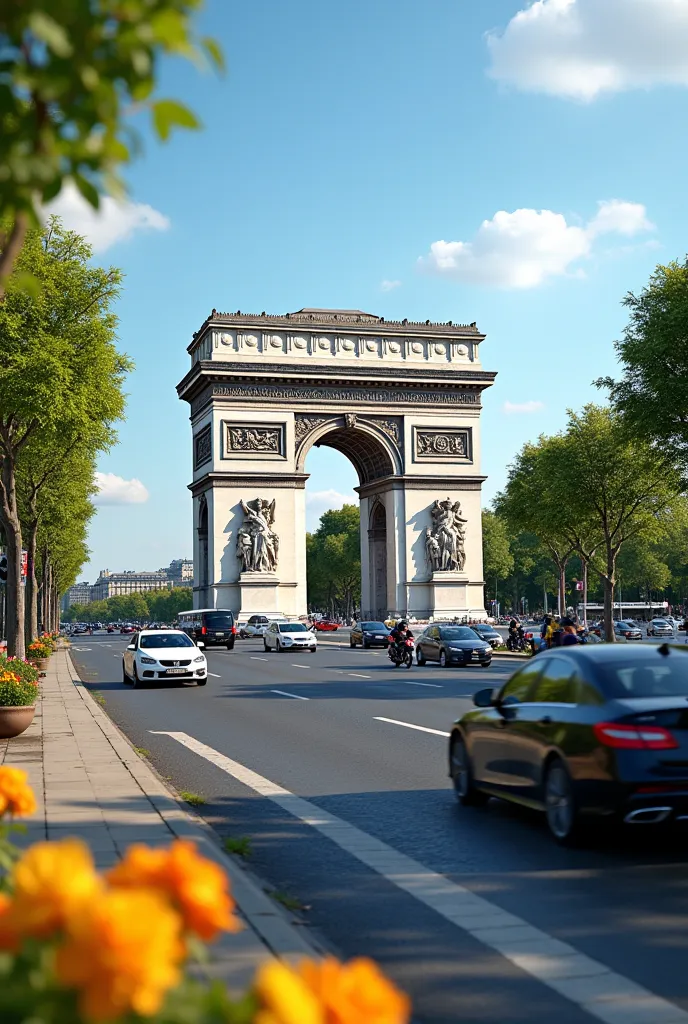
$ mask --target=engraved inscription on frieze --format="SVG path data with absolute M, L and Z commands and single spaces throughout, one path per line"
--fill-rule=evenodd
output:
M 239 424 L 224 422 L 225 434 L 225 457 L 244 455 L 255 455 L 284 457 L 284 424 L 272 425 Z
M 471 448 L 471 433 L 469 428 L 462 428 L 427 429 L 414 427 L 414 457 L 419 460 L 433 461 L 454 460 L 471 461 L 472 457 Z
M 207 426 L 200 431 L 194 438 L 194 468 L 198 468 L 211 460 L 212 456 L 212 444 L 211 427 Z
M 234 398 L 244 398 L 319 401 L 323 400 L 390 404 L 469 405 L 474 406 L 480 404 L 480 392 L 448 391 L 432 391 L 359 388 L 330 388 L 269 385 L 213 385 L 212 392 L 213 397 Z

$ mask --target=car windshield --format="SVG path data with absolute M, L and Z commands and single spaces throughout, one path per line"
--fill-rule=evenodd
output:
M 653 625 L 657 625 L 661 626 L 669 624 L 667 620 L 661 619 L 657 619 L 653 620 Z
M 444 628 L 440 631 L 442 639 L 459 640 L 468 640 L 475 639 L 476 635 L 473 629 L 469 627 L 452 627 L 448 628 Z
M 491 626 L 479 624 L 471 627 L 475 632 L 479 633 L 483 633 L 499 635 Z
M 630 629 L 635 628 L 633 624 L 626 621 L 621 621 L 616 624 L 618 628 L 626 629 Z
M 688 658 L 683 651 L 678 651 L 667 656 L 658 656 L 656 662 L 628 658 L 615 661 L 613 665 L 605 666 L 603 682 L 606 693 L 610 696 L 619 698 L 688 697 Z
M 387 628 L 383 622 L 371 621 L 373 622 L 364 622 L 360 624 L 363 630 L 384 632 L 387 631 Z
M 307 632 L 306 627 L 301 623 L 286 623 L 279 625 L 279 631 L 283 633 L 292 633 Z
M 224 630 L 231 629 L 233 624 L 233 615 L 229 612 L 213 612 L 205 614 L 205 624 L 207 628 L 217 630 Z
M 139 645 L 141 649 L 162 648 L 173 648 L 194 647 L 193 643 L 187 635 L 183 633 L 157 633 L 154 635 L 141 634 Z

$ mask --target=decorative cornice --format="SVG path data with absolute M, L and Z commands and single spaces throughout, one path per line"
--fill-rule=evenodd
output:
M 236 474 L 230 470 L 223 472 L 211 472 L 207 473 L 187 486 L 195 497 L 214 488 L 232 488 L 236 487 L 247 489 L 255 488 L 304 489 L 310 474 L 300 473 L 273 473 L 269 470 L 263 473 L 249 474 Z
M 394 490 L 424 490 L 431 489 L 443 491 L 448 490 L 448 493 L 467 491 L 481 491 L 483 482 L 488 478 L 484 476 L 448 476 L 445 470 L 438 468 L 438 472 L 433 475 L 406 475 L 392 476 L 372 481 L 354 488 L 361 497 L 370 497 L 379 492 L 386 492 Z

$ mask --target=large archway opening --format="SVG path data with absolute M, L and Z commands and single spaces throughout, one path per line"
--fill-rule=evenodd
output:
M 305 441 L 297 455 L 298 469 L 309 474 L 306 490 L 308 589 L 308 602 L 310 611 L 385 618 L 394 604 L 393 587 L 389 585 L 388 528 L 389 511 L 386 504 L 391 496 L 383 485 L 373 498 L 368 496 L 367 489 L 378 481 L 386 480 L 400 472 L 398 453 L 391 437 L 382 437 L 382 431 L 374 425 L 350 423 L 340 417 L 320 424 Z M 351 513 L 354 504 L 358 510 L 356 517 Z

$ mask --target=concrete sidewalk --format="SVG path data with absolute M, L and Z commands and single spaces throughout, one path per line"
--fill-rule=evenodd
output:
M 233 991 L 247 986 L 258 964 L 271 955 L 289 959 L 321 954 L 303 927 L 293 922 L 241 865 L 222 851 L 215 833 L 204 822 L 184 809 L 91 696 L 77 676 L 67 651 L 61 650 L 52 656 L 46 676 L 41 679 L 41 695 L 33 724 L 23 735 L 11 740 L 0 740 L 0 762 L 26 770 L 38 803 L 37 813 L 27 821 L 27 834 L 16 838 L 22 847 L 39 840 L 78 836 L 88 843 L 100 870 L 115 864 L 132 842 L 166 846 L 176 838 L 194 839 L 203 855 L 220 863 L 229 876 L 231 888 L 246 927 L 238 934 L 225 936 L 211 947 L 211 961 L 207 972 L 224 980 Z

